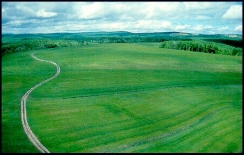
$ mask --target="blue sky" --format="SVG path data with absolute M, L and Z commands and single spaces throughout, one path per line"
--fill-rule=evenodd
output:
M 67 32 L 112 31 L 146 32 L 167 32 L 171 31 L 208 34 L 242 34 L 242 1 L 218 2 L 162 2 L 158 1 L 152 2 L 84 2 L 66 2 L 62 1 L 58 2 L 12 2 L 2 2 L 2 33 L 44 33 Z

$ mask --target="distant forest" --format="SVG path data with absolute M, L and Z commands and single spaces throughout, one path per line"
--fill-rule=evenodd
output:
M 62 33 L 40 34 L 2 34 L 2 56 L 11 53 L 36 49 L 55 48 L 61 47 L 78 46 L 83 46 L 91 44 L 119 43 L 138 43 L 155 42 L 159 43 L 159 48 L 167 48 L 179 50 L 185 50 L 197 52 L 201 52 L 217 54 L 234 55 L 242 56 L 242 35 L 219 35 L 221 34 L 214 35 L 196 34 L 176 32 L 169 32 L 147 33 L 133 33 L 121 31 L 116 32 L 94 32 L 72 33 Z
M 166 48 L 180 50 L 184 50 L 196 52 L 200 52 L 217 54 L 232 55 L 242 56 L 242 46 L 241 41 L 231 40 L 213 40 L 209 41 L 203 40 L 171 40 L 169 41 L 163 41 L 160 46 L 162 48 Z

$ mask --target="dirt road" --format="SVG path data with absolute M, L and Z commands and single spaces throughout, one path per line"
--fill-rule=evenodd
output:
M 21 119 L 24 130 L 26 134 L 29 139 L 37 149 L 41 151 L 43 153 L 50 153 L 50 152 L 38 139 L 32 131 L 28 123 L 27 118 L 26 101 L 31 92 L 43 84 L 57 77 L 60 73 L 60 67 L 54 62 L 40 59 L 33 55 L 36 53 L 32 53 L 31 56 L 35 59 L 39 61 L 42 61 L 50 63 L 56 66 L 57 69 L 56 74 L 49 78 L 41 82 L 28 90 L 22 98 L 21 101 Z

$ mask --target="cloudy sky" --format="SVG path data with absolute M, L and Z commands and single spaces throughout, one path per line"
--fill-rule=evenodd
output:
M 2 2 L 2 33 L 43 33 L 66 32 L 112 31 L 148 32 L 167 32 L 172 31 L 193 33 L 214 34 L 242 34 L 242 2 L 169 2 L 87 2 L 16 2 L 12 2 Z

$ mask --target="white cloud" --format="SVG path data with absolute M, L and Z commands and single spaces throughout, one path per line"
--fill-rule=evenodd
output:
M 84 3 L 80 3 L 76 2 L 72 8 L 73 9 L 73 13 L 72 15 L 70 14 L 68 15 L 69 17 L 74 19 L 74 18 L 91 20 L 95 20 L 101 18 L 104 20 L 112 20 L 112 18 L 116 17 L 117 19 L 117 21 L 121 17 L 125 19 L 126 19 L 130 16 L 128 16 L 129 13 L 127 12 L 131 12 L 132 8 L 125 3 L 98 2 Z M 133 18 L 137 13 L 136 11 L 133 15 Z
M 215 4 L 214 2 L 184 2 L 185 8 L 188 10 L 199 10 L 200 9 L 201 10 L 206 9 L 213 8 Z
M 213 30 L 213 27 L 208 25 L 206 26 L 200 25 L 198 25 L 194 28 L 193 29 L 197 31 L 209 30 L 209 32 L 212 28 Z
M 102 4 L 103 5 L 102 3 L 94 3 L 90 5 L 86 5 L 88 6 L 82 8 L 81 16 L 80 17 L 88 19 L 88 18 L 92 18 L 101 17 L 104 13 L 104 11 L 107 11 L 103 8 Z
M 204 29 L 212 29 L 214 27 L 210 26 L 205 26 Z
M 172 25 L 171 22 L 167 21 L 151 20 L 139 20 L 135 26 L 135 28 L 142 29 L 152 30 L 155 31 L 167 29 Z
M 171 22 L 167 21 L 161 22 L 160 20 L 159 22 L 159 26 L 162 28 L 168 28 L 172 25 Z
M 203 26 L 201 25 L 197 25 L 194 29 L 198 31 L 199 31 L 203 30 Z
M 229 33 L 233 32 L 240 33 L 240 21 L 238 20 L 232 20 L 231 22 L 222 19 L 242 19 L 242 6 L 237 4 L 236 2 L 2 2 L 2 27 L 4 27 L 3 32 L 6 30 L 11 31 L 18 31 L 25 33 L 27 30 L 31 32 L 41 31 L 47 29 L 55 31 L 67 31 L 71 30 L 84 31 L 120 31 L 143 32 L 176 31 L 198 33 Z M 210 26 L 209 23 L 214 26 Z
M 206 20 L 211 19 L 211 17 L 203 15 L 199 15 L 195 17 L 195 19 L 200 20 Z
M 190 25 L 186 24 L 184 25 L 177 25 L 174 30 L 177 31 L 182 31 L 190 27 Z
M 228 30 L 230 28 L 227 26 L 219 28 L 218 29 L 218 30 L 223 31 Z
M 242 25 L 238 25 L 240 26 L 235 27 L 235 31 L 242 31 Z
M 144 3 L 144 7 L 140 10 L 146 15 L 145 18 L 148 19 L 158 19 L 163 20 L 176 19 L 179 15 L 179 13 L 184 12 L 183 6 L 182 3 L 178 2 L 146 2 L 148 3 Z
M 232 5 L 222 17 L 222 18 L 229 19 L 242 19 L 242 6 L 240 5 Z
M 57 13 L 55 12 L 47 12 L 43 9 L 41 9 L 36 13 L 37 17 L 49 18 L 52 17 L 57 16 Z
M 179 2 L 172 2 L 174 3 L 170 2 L 162 2 L 158 3 L 160 2 L 156 2 L 155 1 L 154 6 L 157 7 L 162 11 L 170 11 L 168 12 L 176 11 L 178 8 L 179 10 L 180 4 Z
M 126 29 L 130 27 L 131 26 L 125 23 L 119 22 L 113 22 L 111 23 L 105 23 L 100 26 L 99 25 L 98 23 L 97 28 L 102 29 L 100 30 L 113 31 L 118 31 Z
M 28 21 L 18 20 L 14 20 L 7 23 L 14 26 L 17 26 L 23 24 L 28 23 Z
M 22 5 L 18 5 L 17 4 L 16 9 L 27 13 L 34 13 L 34 11 L 30 8 L 26 6 Z

